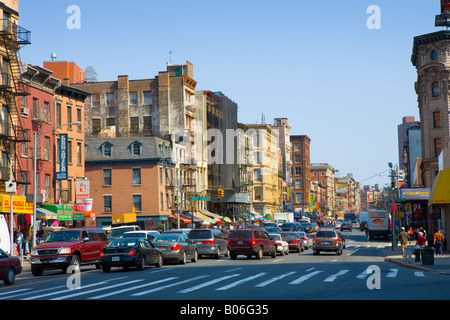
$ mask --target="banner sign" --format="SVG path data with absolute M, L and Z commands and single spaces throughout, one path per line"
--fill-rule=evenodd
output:
M 60 142 L 60 172 L 56 173 L 56 179 L 59 180 L 67 180 L 68 178 L 67 167 L 68 169 L 67 148 L 67 134 L 61 134 L 59 144 Z

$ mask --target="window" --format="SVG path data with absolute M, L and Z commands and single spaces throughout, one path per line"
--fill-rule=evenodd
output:
M 72 123 L 72 110 L 71 106 L 67 106 L 67 123 Z M 71 126 L 70 125 L 68 129 L 71 130 Z
M 103 169 L 103 185 L 106 186 L 111 186 L 112 184 L 112 169 Z
M 132 105 L 137 105 L 139 104 L 138 97 L 138 92 L 130 92 L 129 95 L 130 101 L 129 99 L 129 104 Z
M 81 142 L 77 142 L 77 163 L 78 165 L 82 165 L 83 164 L 82 157 L 82 144 Z
M 116 124 L 116 119 L 114 118 L 106 118 L 106 126 L 115 126 Z
M 106 95 L 106 99 L 107 107 L 112 107 L 116 106 L 115 94 L 113 93 L 107 93 Z
M 302 189 L 302 180 L 300 179 L 296 179 L 295 182 L 295 189 Z
M 44 159 L 48 161 L 50 161 L 50 137 L 45 137 L 45 141 L 44 144 L 45 142 L 44 155 Z
M 45 174 L 45 189 L 46 195 L 45 195 L 47 199 L 50 199 L 51 195 L 50 184 L 50 180 L 51 182 L 50 176 L 49 174 Z
M 101 151 L 103 156 L 107 157 L 111 157 L 112 155 L 112 150 L 113 146 L 109 143 L 104 143 L 101 147 Z
M 302 175 L 302 167 L 295 167 L 295 175 Z
M 48 102 L 44 102 L 44 121 L 48 123 L 52 122 L 51 121 L 50 112 L 50 103 Z
M 432 97 L 439 97 L 440 95 L 439 82 L 432 82 L 431 86 L 432 90 Z
M 92 131 L 93 133 L 97 133 L 101 131 L 101 119 L 92 119 Z
M 82 122 L 82 110 L 81 108 L 77 108 L 77 120 L 78 122 Z M 81 130 L 81 126 L 78 126 L 79 130 L 80 132 Z
M 302 203 L 303 201 L 303 197 L 302 193 L 296 193 L 295 196 L 295 202 L 298 203 Z
M 135 185 L 141 185 L 141 168 L 133 168 L 132 171 L 132 184 Z
M 143 130 L 152 130 L 152 117 L 150 116 L 143 116 Z
M 133 132 L 138 132 L 139 130 L 139 117 L 130 117 L 130 131 Z
M 141 154 L 141 149 L 142 145 L 138 142 L 134 142 L 130 147 L 132 155 L 140 156 Z
M 100 93 L 96 93 L 92 94 L 92 106 L 95 107 L 100 107 Z
M 181 67 L 175 67 L 174 71 L 175 69 L 175 76 L 181 76 L 182 71 Z
M 33 98 L 33 109 L 32 111 L 33 119 L 39 119 L 39 102 L 37 98 Z
M 61 115 L 61 103 L 57 103 L 56 106 L 56 126 L 60 126 L 62 124 Z
M 27 171 L 21 171 L 21 182 L 23 182 L 23 184 L 21 186 L 21 196 L 26 196 L 27 192 L 28 173 Z
M 67 141 L 67 158 L 68 164 L 72 164 L 72 141 L 68 140 L 70 141 Z
M 434 139 L 434 146 L 435 156 L 439 156 L 439 153 L 440 155 L 442 149 L 441 148 L 441 138 L 438 138 Z
M 164 210 L 164 197 L 163 193 L 160 193 L 160 209 L 163 210 Z
M 28 155 L 28 142 L 27 144 L 28 138 L 28 131 L 25 130 L 21 132 L 21 136 L 22 140 L 21 145 L 21 156 L 27 157 Z
M 21 98 L 21 114 L 24 116 L 28 116 L 29 111 L 27 105 L 27 98 L 28 97 L 24 96 L 22 97 Z
M 440 123 L 440 113 L 439 111 L 437 112 L 433 112 L 433 127 L 435 128 L 439 128 L 441 126 Z
M 108 212 L 112 212 L 112 196 L 110 195 L 104 195 L 103 198 L 103 210 L 105 213 Z
M 255 171 L 254 169 L 254 177 L 255 181 L 259 182 L 263 181 L 262 180 L 261 170 L 260 169 L 256 169 Z
M 295 154 L 294 157 L 294 162 L 299 163 L 301 163 L 302 160 L 301 155 L 297 154 Z
M 144 101 L 144 105 L 152 105 L 152 99 L 151 92 L 149 91 L 144 91 L 143 93 Z
M 301 144 L 297 143 L 295 143 L 294 146 L 294 151 L 301 151 Z
M 141 195 L 135 195 L 137 194 L 133 195 L 133 206 L 135 207 L 135 211 L 139 211 L 138 212 L 142 211 L 142 199 Z

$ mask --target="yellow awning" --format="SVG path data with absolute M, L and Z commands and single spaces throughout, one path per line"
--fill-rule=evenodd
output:
M 434 180 L 433 186 L 429 200 L 428 206 L 439 204 L 445 204 L 450 203 L 450 169 L 444 169 L 446 170 L 441 170 Z

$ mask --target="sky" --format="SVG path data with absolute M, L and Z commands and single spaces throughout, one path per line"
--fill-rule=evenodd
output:
M 130 79 L 154 78 L 160 71 L 165 71 L 167 62 L 178 64 L 193 63 L 197 90 L 220 91 L 238 104 L 238 121 L 242 123 L 261 123 L 263 114 L 267 123 L 272 124 L 274 118 L 287 117 L 293 135 L 306 135 L 311 138 L 311 163 L 328 163 L 344 176 L 351 172 L 355 180 L 365 184 L 385 185 L 388 181 L 388 162 L 399 163 L 397 127 L 405 116 L 415 116 L 416 120 L 420 119 L 414 84 L 417 79 L 416 68 L 410 63 L 414 37 L 442 30 L 434 26 L 434 18 L 440 11 L 440 0 L 344 0 L 340 1 L 294 0 L 131 0 L 125 1 L 107 0 L 19 0 L 20 25 L 31 31 L 31 44 L 22 48 L 20 54 L 23 63 L 42 66 L 44 61 L 49 61 L 51 53 L 57 53 L 57 60 L 75 62 L 83 69 L 92 65 L 99 75 L 99 81 L 115 81 L 118 75 L 128 75 Z M 79 8 L 79 14 L 71 9 L 72 4 Z M 380 11 L 367 10 L 374 4 Z

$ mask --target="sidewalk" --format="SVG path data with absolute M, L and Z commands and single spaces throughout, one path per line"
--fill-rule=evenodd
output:
M 385 247 L 385 261 L 389 262 L 408 268 L 416 269 L 421 271 L 438 273 L 444 275 L 450 275 L 450 253 L 444 253 L 442 257 L 436 257 L 434 254 L 434 265 L 423 265 L 422 261 L 418 262 L 415 262 L 415 256 L 416 255 L 412 254 L 410 261 L 402 256 L 402 251 L 400 246 L 392 248 L 392 246 L 387 246 L 389 247 Z

